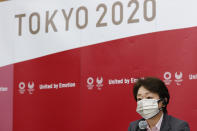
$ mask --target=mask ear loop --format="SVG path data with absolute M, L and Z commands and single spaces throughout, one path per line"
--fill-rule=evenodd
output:
M 164 103 L 164 99 L 162 98 L 157 101 L 159 105 L 160 100 L 161 102 L 162 100 L 162 104 L 165 105 Z M 159 111 L 162 111 L 164 107 L 160 107 L 162 108 L 159 108 Z

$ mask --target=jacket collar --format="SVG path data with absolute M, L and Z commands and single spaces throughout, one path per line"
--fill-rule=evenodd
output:
M 168 125 L 169 121 L 169 117 L 167 113 L 164 113 L 163 120 L 161 124 L 161 126 L 160 131 L 170 131 L 171 130 L 169 124 Z

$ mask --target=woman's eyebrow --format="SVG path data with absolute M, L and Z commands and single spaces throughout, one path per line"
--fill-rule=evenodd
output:
M 141 96 L 141 94 L 137 94 L 137 96 Z

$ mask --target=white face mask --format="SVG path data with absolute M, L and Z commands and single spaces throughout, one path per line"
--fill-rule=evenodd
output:
M 153 117 L 159 113 L 160 111 L 159 107 L 158 106 L 158 101 L 160 100 L 152 99 L 143 99 L 137 102 L 137 107 L 136 111 L 145 119 L 149 119 Z

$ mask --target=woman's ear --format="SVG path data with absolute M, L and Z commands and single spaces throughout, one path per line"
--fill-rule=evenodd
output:
M 163 98 L 162 103 L 163 103 L 163 107 L 166 107 L 167 103 L 167 98 Z
M 161 108 L 165 107 L 164 103 L 164 99 L 160 98 L 162 99 L 160 99 L 158 105 L 159 103 L 159 108 Z

